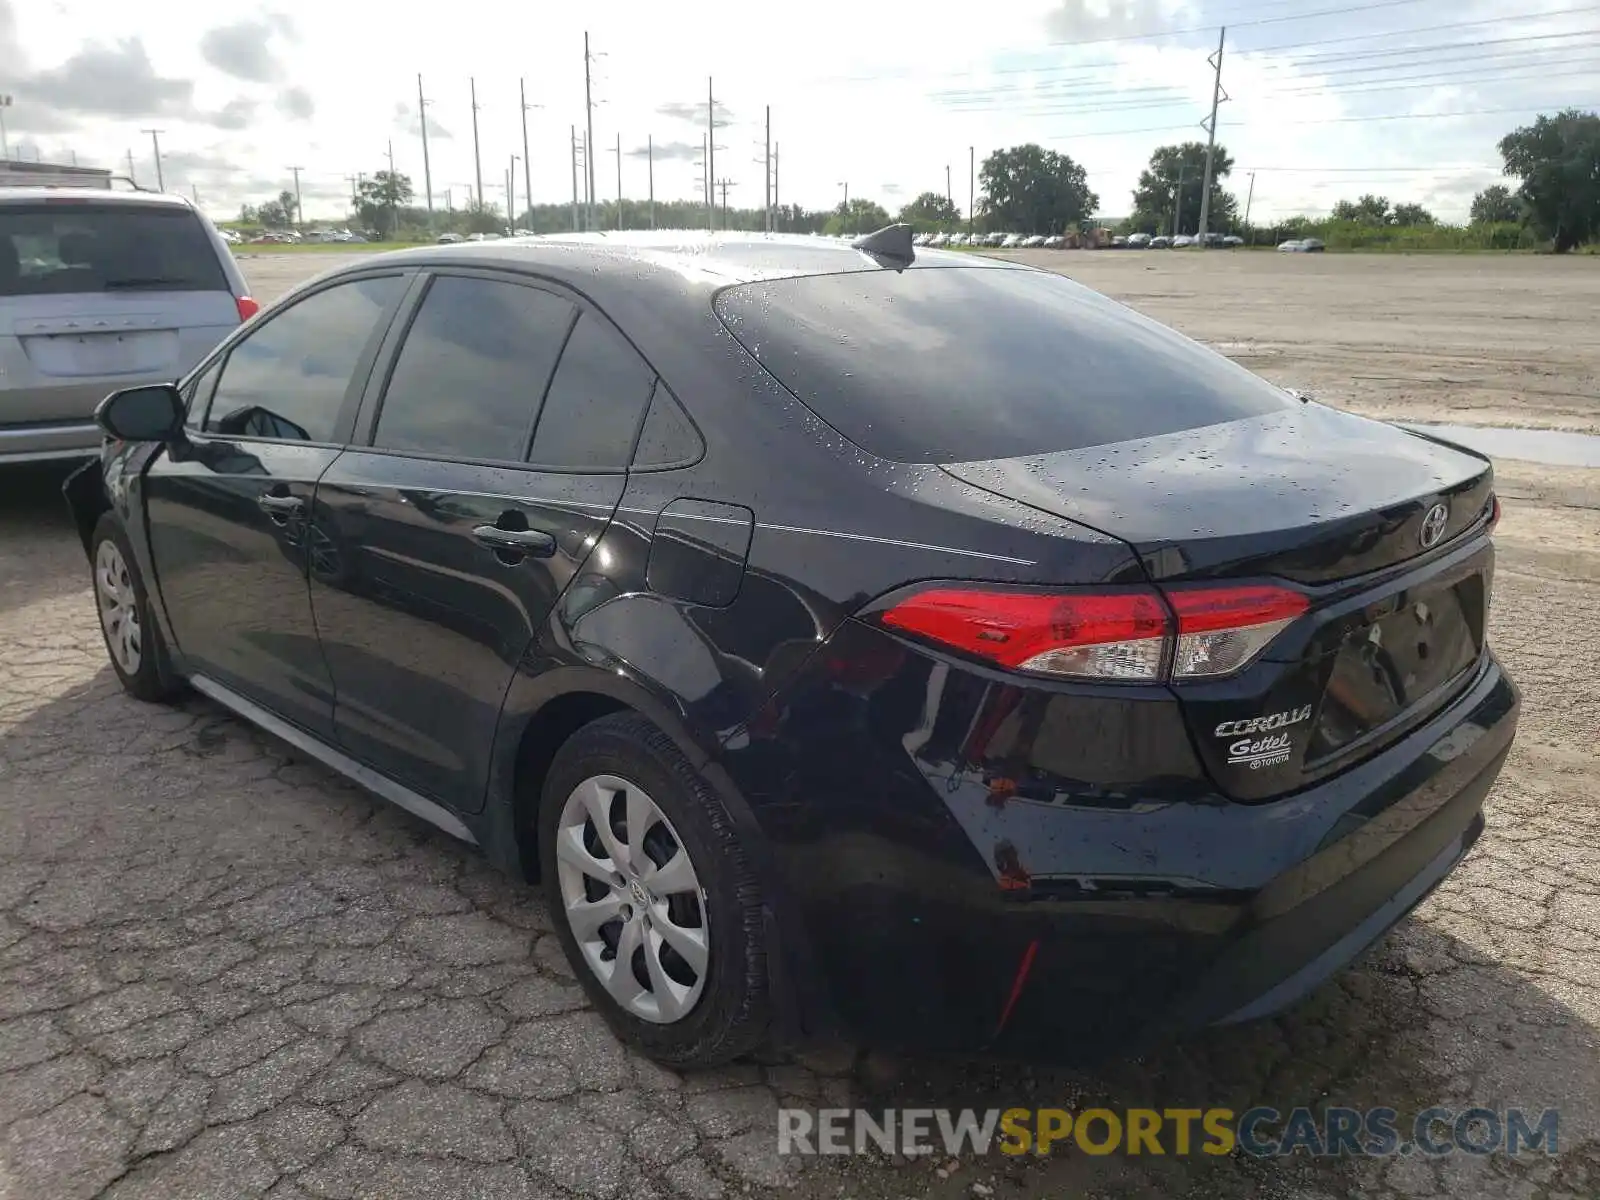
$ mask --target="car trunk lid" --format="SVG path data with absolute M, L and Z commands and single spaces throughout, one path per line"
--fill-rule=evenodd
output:
M 1492 468 L 1483 457 L 1437 440 L 1309 403 L 1265 415 L 1138 440 L 1023 458 L 946 465 L 944 469 L 964 481 L 1121 538 L 1139 555 L 1151 580 L 1167 591 L 1225 580 L 1285 580 L 1308 597 L 1310 608 L 1242 672 L 1219 679 L 1174 682 L 1196 745 L 1219 787 L 1236 799 L 1267 799 L 1309 784 L 1389 744 L 1448 700 L 1483 652 L 1493 556 L 1485 531 L 1492 517 Z

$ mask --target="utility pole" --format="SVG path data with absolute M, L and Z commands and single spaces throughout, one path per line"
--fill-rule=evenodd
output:
M 947 200 L 953 208 L 953 193 L 951 181 L 951 166 L 947 163 L 946 167 L 947 187 Z
M 1204 187 L 1202 195 L 1198 230 L 1199 244 L 1205 249 L 1213 175 L 1213 168 L 1217 127 L 1218 107 L 1227 98 L 1223 90 L 1221 80 L 1225 39 L 1225 26 L 1220 30 L 1218 48 L 1212 61 L 1215 69 L 1213 101 L 1207 126 L 1208 136 L 1204 174 Z
M 969 145 L 969 197 L 968 222 L 968 237 L 969 243 L 974 229 L 975 203 L 975 147 Z
M 524 150 L 522 158 L 524 169 L 525 199 L 530 211 L 529 229 L 531 233 L 532 219 L 531 176 L 531 159 L 529 154 L 528 113 L 531 108 L 537 108 L 542 106 L 528 104 L 526 100 L 525 80 L 519 78 L 519 93 L 521 108 L 522 139 Z
M 780 165 L 779 144 L 774 143 L 773 152 L 773 203 L 775 214 L 774 228 L 782 222 L 775 215 L 781 211 L 780 206 L 779 175 Z
M 155 129 L 141 130 L 151 135 L 153 150 L 153 154 L 158 184 L 158 191 L 165 192 L 159 140 L 159 134 L 164 131 Z
M 354 175 L 347 175 L 345 178 L 350 185 L 351 189 L 351 205 L 353 213 L 359 206 L 359 199 L 357 189 L 358 177 Z
M 483 209 L 483 190 L 478 121 L 479 106 L 476 99 L 475 78 L 470 78 L 472 118 L 477 197 L 477 202 L 479 209 Z
M 1171 236 L 1175 238 L 1180 233 L 1180 222 L 1181 204 L 1186 171 L 1186 166 L 1180 166 L 1180 172 L 1175 192 L 1172 228 Z
M 591 69 L 592 56 L 590 51 L 589 34 L 585 30 L 584 39 L 584 65 L 586 120 L 585 149 L 585 171 L 587 183 L 588 225 L 592 228 L 594 224 L 593 208 L 595 193 L 594 167 L 592 152 L 594 144 L 593 131 L 593 111 Z
M 841 181 L 840 185 L 843 189 L 843 200 L 841 212 L 841 223 L 846 226 L 850 223 L 850 217 L 848 204 L 849 198 L 849 186 L 847 181 Z
M 391 239 L 397 234 L 398 225 L 397 207 L 398 197 L 397 177 L 394 162 L 392 142 L 392 137 L 387 144 L 387 156 L 389 168 L 389 179 L 387 187 L 389 195 L 390 220 L 388 234 Z
M 714 230 L 714 205 L 712 180 L 709 163 L 708 138 L 703 133 L 702 138 L 702 155 L 700 161 L 702 172 L 702 182 L 703 198 L 707 208 L 708 231 Z
M 765 194 L 765 204 L 764 227 L 766 232 L 771 233 L 773 228 L 772 173 L 772 149 L 770 104 L 765 109 L 766 117 L 766 132 L 765 139 L 766 147 L 765 178 L 766 183 Z
M 618 133 L 615 148 L 617 177 L 617 228 L 620 232 L 623 228 L 623 203 L 622 180 L 622 154 L 620 133 Z
M 712 78 L 708 75 L 708 108 L 706 174 L 708 189 L 708 195 L 711 205 L 711 228 L 715 230 L 715 191 L 714 150 L 715 131 L 714 96 Z
M 570 127 L 571 170 L 572 184 L 572 226 L 574 233 L 579 230 L 578 193 L 578 173 L 577 150 L 578 143 L 575 124 Z
M 735 181 L 725 178 L 716 182 L 716 186 L 721 189 L 721 198 L 723 213 L 723 228 L 727 228 L 727 195 L 729 187 L 736 186 Z
M 653 231 L 656 227 L 656 218 L 653 188 L 653 135 L 647 135 L 648 192 L 649 200 L 649 213 L 650 227 Z
M 1250 238 L 1251 244 L 1253 244 L 1253 236 L 1251 235 L 1250 216 L 1251 205 L 1253 200 L 1253 191 L 1256 172 L 1252 171 L 1249 174 L 1249 186 L 1247 194 L 1247 202 L 1244 220 L 1244 224 L 1247 234 Z
M 0 160 L 10 161 L 10 154 L 8 136 L 5 129 L 4 118 L 4 110 L 13 105 L 14 99 L 11 94 L 0 94 Z
M 295 202 L 294 226 L 298 230 L 302 225 L 300 177 L 300 173 L 303 168 L 299 166 L 288 167 L 294 178 Z
M 134 165 L 134 157 L 130 148 L 126 153 L 128 168 L 128 179 L 137 187 L 135 168 Z
M 193 201 L 197 209 L 200 205 L 200 200 L 198 192 L 197 185 L 191 183 L 191 192 Z
M 519 159 L 514 153 L 510 158 L 510 168 L 507 179 L 508 213 L 510 231 L 514 236 L 517 227 L 514 198 L 514 185 L 515 167 Z
M 430 231 L 433 224 L 433 195 L 431 183 L 431 169 L 426 122 L 426 110 L 428 102 L 424 97 L 422 76 L 419 72 L 417 79 L 419 108 L 418 108 L 424 166 L 426 203 Z

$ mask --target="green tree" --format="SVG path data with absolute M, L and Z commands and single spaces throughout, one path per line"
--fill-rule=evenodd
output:
M 1152 155 L 1148 166 L 1141 174 L 1133 195 L 1134 214 L 1128 222 L 1130 230 L 1149 233 L 1169 233 L 1173 231 L 1174 208 L 1176 204 L 1177 232 L 1198 232 L 1205 170 L 1206 147 L 1204 143 L 1192 141 L 1157 148 Z M 1222 144 L 1217 144 L 1214 152 L 1211 202 L 1208 217 L 1208 231 L 1229 232 L 1239 225 L 1237 199 L 1221 186 L 1232 170 L 1235 163 Z
M 857 197 L 850 200 L 848 206 L 842 203 L 829 218 L 823 231 L 830 234 L 857 234 L 871 232 L 890 224 L 892 219 L 882 206 L 873 201 Z
M 1437 223 L 1435 217 L 1421 205 L 1412 203 L 1395 205 L 1390 215 L 1389 224 L 1405 227 L 1420 226 L 1431 226 Z
M 981 206 L 987 226 L 1032 234 L 1055 234 L 1067 231 L 1095 213 L 1099 203 L 1097 195 L 1089 190 L 1085 169 L 1068 156 L 1030 143 L 994 152 L 985 159 L 979 176 L 983 192 Z
M 254 209 L 254 219 L 266 228 L 286 229 L 296 224 L 297 208 L 295 193 L 285 190 L 274 200 L 266 202 Z M 251 211 L 248 206 L 240 214 L 245 220 L 244 213 Z
M 1332 215 L 1333 220 L 1377 225 L 1390 224 L 1391 215 L 1390 204 L 1386 197 L 1366 194 L 1356 201 L 1339 201 L 1333 206 Z
M 901 209 L 898 218 L 899 222 L 910 223 L 920 231 L 935 229 L 960 222 L 960 212 L 951 200 L 943 194 L 931 191 L 925 191 Z
M 384 240 L 393 240 L 398 227 L 399 209 L 410 203 L 414 194 L 410 178 L 404 174 L 381 171 L 359 182 L 356 215 L 363 228 L 378 231 Z
M 1600 114 L 1567 108 L 1554 116 L 1540 115 L 1532 125 L 1518 128 L 1498 143 L 1507 175 L 1520 179 L 1519 195 L 1537 232 L 1551 240 L 1553 249 L 1560 254 L 1600 237 Z
M 1472 224 L 1487 224 L 1517 222 L 1523 218 L 1522 205 L 1507 186 L 1496 184 L 1484 189 L 1473 198 L 1470 217 Z

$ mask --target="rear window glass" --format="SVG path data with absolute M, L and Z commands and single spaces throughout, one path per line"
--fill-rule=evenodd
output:
M 1260 415 L 1294 403 L 1281 391 L 1214 352 L 1057 274 L 1009 269 L 928 268 L 772 280 L 729 288 L 718 296 L 717 311 L 729 330 L 767 369 L 823 419 L 873 455 L 901 462 L 950 462 L 1017 457 L 1120 442 Z
M 137 291 L 229 290 L 218 256 L 200 219 L 186 208 L 85 203 L 0 206 L 0 296 Z

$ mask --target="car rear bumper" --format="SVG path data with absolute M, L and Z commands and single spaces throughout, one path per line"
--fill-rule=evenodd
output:
M 116 390 L 145 383 L 172 383 L 171 376 L 153 377 L 113 377 L 46 386 L 0 389 L 0 465 L 37 461 L 94 457 L 99 453 L 105 436 L 92 419 L 96 408 L 107 395 Z
M 1470 685 L 1429 721 L 1374 757 L 1303 792 L 1256 805 L 1189 796 L 1169 803 L 1053 802 L 997 797 L 982 775 L 957 762 L 931 760 L 887 704 L 862 713 L 853 733 L 831 746 L 795 744 L 793 755 L 772 755 L 793 715 L 725 760 L 772 843 L 773 893 L 788 911 L 781 935 L 800 1036 L 824 1031 L 875 1045 L 1068 1061 L 1130 1051 L 1202 1026 L 1257 1018 L 1294 1004 L 1367 948 L 1432 890 L 1464 856 L 1482 830 L 1481 806 L 1509 751 L 1519 712 L 1518 691 L 1495 659 L 1486 653 Z
M 32 425 L 0 426 L 0 466 L 32 462 L 91 458 L 99 453 L 104 435 L 98 426 L 91 421 L 66 421 Z

